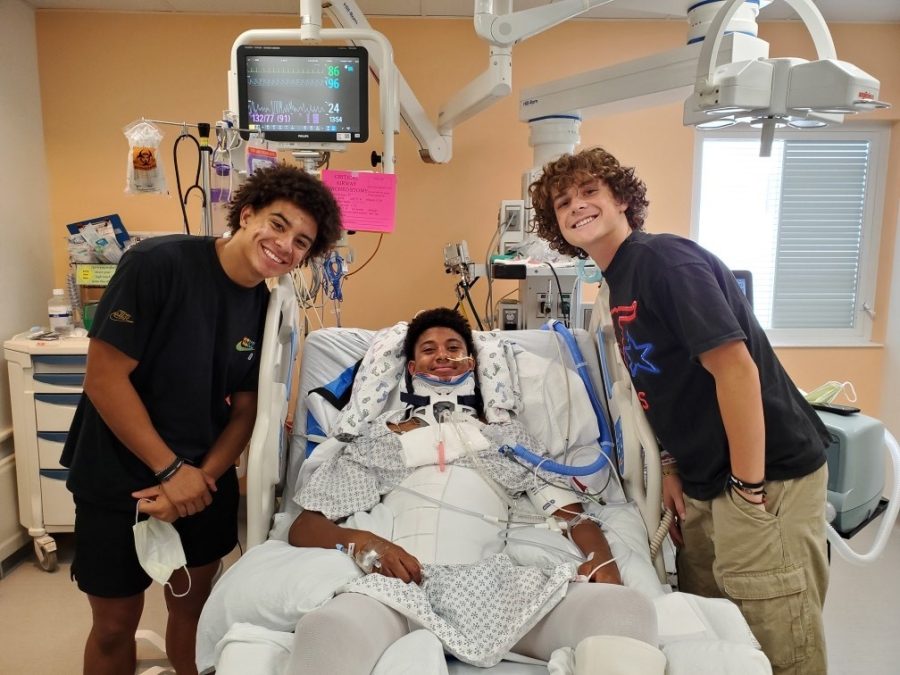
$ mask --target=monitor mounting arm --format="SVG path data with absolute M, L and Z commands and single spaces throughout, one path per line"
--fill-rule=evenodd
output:
M 452 131 L 454 127 L 485 109 L 511 92 L 511 50 L 513 45 L 595 7 L 608 3 L 613 0 L 563 0 L 542 6 L 516 12 L 512 12 L 512 0 L 474 0 L 474 20 L 476 33 L 490 44 L 489 67 L 449 100 L 439 111 L 437 125 L 432 123 L 403 76 L 397 71 L 400 115 L 420 145 L 420 157 L 428 163 L 447 163 L 452 155 Z M 334 0 L 323 5 L 323 10 L 337 26 L 344 28 L 370 29 L 370 25 L 354 0 Z M 377 80 L 382 66 L 376 53 L 370 58 L 370 67 Z

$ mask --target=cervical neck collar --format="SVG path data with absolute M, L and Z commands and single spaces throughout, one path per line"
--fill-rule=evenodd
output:
M 412 415 L 419 417 L 431 424 L 443 421 L 446 414 L 460 412 L 477 417 L 477 397 L 474 371 L 469 371 L 451 380 L 444 381 L 419 372 L 413 376 L 407 375 L 407 388 L 410 392 L 401 394 L 401 399 L 412 407 Z

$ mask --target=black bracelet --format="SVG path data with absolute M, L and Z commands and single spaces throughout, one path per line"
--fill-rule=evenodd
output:
M 765 480 L 757 483 L 752 483 L 740 480 L 732 474 L 729 476 L 728 483 L 733 486 L 745 492 L 751 493 L 755 491 L 764 490 L 766 484 Z
M 178 470 L 182 467 L 185 461 L 182 457 L 176 457 L 176 459 L 168 466 L 154 475 L 158 483 L 162 483 L 167 481 L 173 477 Z

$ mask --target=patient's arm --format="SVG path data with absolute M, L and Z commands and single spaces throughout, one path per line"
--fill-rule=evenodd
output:
M 585 519 L 569 529 L 569 535 L 571 539 L 587 557 L 593 552 L 591 559 L 581 564 L 578 569 L 579 574 L 587 576 L 599 565 L 613 558 L 607 541 L 599 525 L 593 521 Z M 610 562 L 595 571 L 591 575 L 589 581 L 622 585 L 622 581 L 616 562 Z M 570 521 L 583 511 L 581 503 L 574 503 L 559 509 L 554 513 L 554 517 Z
M 406 583 L 410 582 L 421 583 L 421 566 L 418 560 L 401 547 L 368 531 L 341 527 L 317 511 L 305 510 L 296 518 L 289 531 L 289 543 L 294 546 L 301 547 L 336 548 L 339 544 L 346 550 L 353 544 L 356 552 L 374 549 L 379 553 L 380 568 L 373 570 L 386 576 L 400 579 Z

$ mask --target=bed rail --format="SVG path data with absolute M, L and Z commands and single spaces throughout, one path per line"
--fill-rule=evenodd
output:
M 288 412 L 292 365 L 296 351 L 298 307 L 290 275 L 282 275 L 271 290 L 260 357 L 257 414 L 249 446 L 247 473 L 247 549 L 265 541 L 274 510 L 276 486 L 281 478 L 282 459 L 287 451 L 287 440 L 284 423 Z
M 618 448 L 620 469 L 628 496 L 637 504 L 649 536 L 654 538 L 660 528 L 662 513 L 662 481 L 659 448 L 631 382 L 630 376 L 619 351 L 609 310 L 608 286 L 604 283 L 599 289 L 592 311 L 589 333 L 595 338 L 600 359 L 607 405 L 613 420 L 613 434 Z M 665 581 L 666 575 L 662 556 L 657 555 L 653 561 L 661 581 Z

